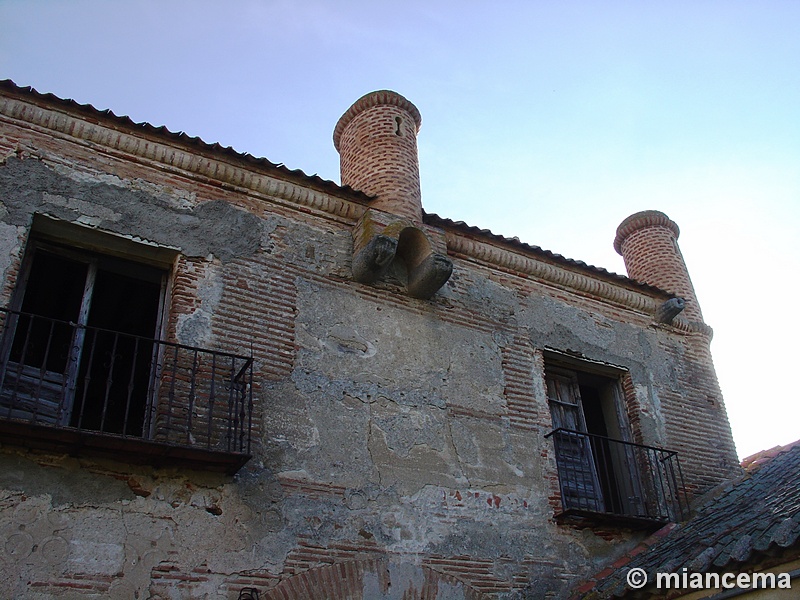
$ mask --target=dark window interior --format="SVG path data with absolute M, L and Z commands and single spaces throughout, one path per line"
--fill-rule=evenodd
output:
M 32 265 L 21 310 L 25 312 L 67 322 L 77 322 L 82 302 L 88 265 L 40 251 Z M 11 360 L 38 367 L 44 365 L 47 371 L 65 373 L 69 356 L 73 329 L 68 325 L 42 320 L 30 320 L 22 318 L 18 326 L 11 354 Z
M 608 432 L 603 411 L 601 396 L 597 388 L 586 385 L 580 385 L 579 387 L 583 409 L 586 421 L 586 428 L 588 433 L 608 437 Z
M 22 307 L 22 311 L 62 320 L 77 320 L 82 301 L 88 265 L 84 263 L 55 255 L 48 252 L 38 251 L 30 271 Z
M 591 435 L 563 434 L 557 436 L 557 449 L 564 473 L 562 493 L 567 507 L 611 513 L 622 513 L 626 512 L 631 481 L 625 447 L 617 441 L 627 439 L 625 423 L 620 422 L 621 407 L 616 406 L 621 399 L 618 378 L 564 367 L 548 366 L 547 371 L 548 395 L 554 427 L 583 432 Z
M 91 429 L 142 436 L 154 348 L 152 342 L 136 337 L 115 335 L 117 332 L 153 339 L 158 316 L 161 285 L 97 268 L 87 325 L 99 330 L 89 330 L 79 372 L 75 401 L 70 424 Z
M 605 438 L 614 437 L 609 434 L 609 427 L 607 423 L 607 414 L 613 413 L 614 405 L 607 405 L 613 402 L 613 394 L 610 388 L 615 382 L 600 377 L 590 378 L 591 384 L 586 382 L 584 377 L 579 376 L 579 380 L 584 379 L 583 383 L 579 386 L 587 433 L 602 437 L 593 438 L 593 457 L 606 508 L 610 512 L 621 512 L 622 506 L 614 462 L 614 449 Z
M 157 337 L 163 273 L 158 269 L 130 261 L 53 247 L 35 249 L 20 310 L 38 317 L 19 317 L 9 355 L 11 362 L 26 365 L 17 369 L 16 385 L 26 376 L 59 385 L 48 402 L 60 408 L 60 423 L 87 429 L 138 436 L 143 434 L 155 348 L 150 339 Z M 42 386 L 34 383 L 28 387 L 41 391 Z

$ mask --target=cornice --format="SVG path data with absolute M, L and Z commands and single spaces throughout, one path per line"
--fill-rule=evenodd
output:
M 658 297 L 626 288 L 620 285 L 524 255 L 496 245 L 487 243 L 446 230 L 448 252 L 516 273 L 520 273 L 540 280 L 546 283 L 587 296 L 598 298 L 610 303 L 645 314 L 652 319 L 658 308 L 670 294 L 663 292 Z M 712 328 L 702 322 L 690 321 L 682 316 L 677 316 L 670 325 L 658 324 L 659 328 L 675 330 L 688 334 L 700 334 L 710 340 L 713 335 Z
M 564 288 L 570 289 L 579 293 L 596 297 L 645 313 L 653 314 L 662 299 L 634 291 L 601 279 L 577 272 L 494 245 L 470 238 L 447 231 L 447 248 L 452 252 L 471 257 L 485 263 L 492 264 L 511 271 L 524 274 Z
M 154 136 L 120 130 L 54 109 L 50 109 L 11 97 L 0 96 L 0 114 L 13 124 L 58 137 L 121 158 L 137 160 L 165 170 L 217 182 L 224 187 L 240 189 L 260 195 L 283 200 L 289 203 L 354 221 L 361 217 L 367 208 L 368 199 L 360 193 L 341 187 L 341 196 L 315 188 L 311 177 L 302 183 L 291 181 L 266 172 L 268 168 L 258 164 L 239 164 L 227 157 L 219 158 L 192 148 L 184 148 L 167 140 L 159 140 Z M 242 154 L 242 163 L 248 160 Z
M 214 157 L 214 147 L 199 149 L 193 145 L 181 146 L 175 134 L 132 130 L 123 123 L 117 128 L 113 121 L 122 119 L 114 116 L 107 125 L 101 121 L 102 112 L 98 114 L 97 122 L 84 115 L 70 114 L 66 108 L 51 108 L 13 96 L 0 95 L 0 115 L 12 124 L 63 139 L 124 160 L 133 160 L 167 171 L 215 183 L 220 186 L 299 208 L 324 214 L 352 224 L 362 217 L 369 207 L 369 198 L 361 193 L 301 174 L 285 178 L 269 172 L 273 169 L 248 155 Z M 563 267 L 533 256 L 523 249 L 508 248 L 488 237 L 483 241 L 444 226 L 448 253 L 467 257 L 481 263 L 530 276 L 551 284 L 643 313 L 653 315 L 663 298 L 654 288 L 652 294 L 637 291 L 595 275 Z M 701 328 L 678 317 L 673 325 L 676 330 L 710 335 L 710 327 Z M 331 192 L 316 187 L 331 187 Z

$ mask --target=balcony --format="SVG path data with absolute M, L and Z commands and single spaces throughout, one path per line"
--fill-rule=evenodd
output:
M 0 438 L 6 443 L 76 455 L 98 455 L 130 463 L 144 463 L 159 466 L 178 466 L 235 473 L 249 460 L 253 412 L 252 384 L 253 362 L 250 357 L 156 340 L 0 308 L 3 329 L 0 354 Z
M 688 515 L 688 503 L 677 453 L 673 451 L 622 441 L 578 431 L 560 428 L 546 435 L 553 438 L 563 509 L 557 518 L 564 519 L 573 517 L 598 521 L 614 521 L 633 526 L 638 525 L 645 527 L 680 521 Z

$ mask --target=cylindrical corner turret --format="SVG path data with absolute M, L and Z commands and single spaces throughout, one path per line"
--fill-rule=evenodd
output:
M 372 206 L 377 209 L 410 219 L 414 223 L 421 223 L 422 215 L 418 154 L 416 137 L 421 124 L 421 116 L 416 107 L 404 97 L 392 91 L 382 90 L 365 95 L 353 104 L 338 121 L 333 134 L 334 144 L 340 155 L 341 183 L 375 197 Z
M 649 210 L 636 213 L 628 217 L 619 225 L 614 242 L 614 249 L 623 257 L 628 275 L 632 279 L 658 287 L 685 300 L 685 316 L 690 321 L 703 322 L 703 318 L 689 274 L 677 242 L 680 232 L 676 223 L 663 213 L 655 210 Z

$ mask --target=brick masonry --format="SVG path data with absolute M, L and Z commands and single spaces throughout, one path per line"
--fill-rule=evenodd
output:
M 677 242 L 679 231 L 679 227 L 663 213 L 656 211 L 643 211 L 630 216 L 620 224 L 614 243 L 616 250 L 623 256 L 628 274 L 632 278 L 645 283 L 649 283 L 685 299 L 687 303 L 685 311 L 688 318 L 702 323 L 703 318 L 689 274 Z
M 334 143 L 340 154 L 342 184 L 347 185 L 375 197 L 374 208 L 405 217 L 416 223 L 421 223 L 422 215 L 418 157 L 416 139 L 421 120 L 418 110 L 407 100 L 394 92 L 382 91 L 364 96 L 345 113 L 335 128 Z
M 11 300 L 35 213 L 174 251 L 163 331 L 169 340 L 254 356 L 254 457 L 234 476 L 35 451 L 3 443 L 0 464 L 0 564 L 8 576 L 0 585 L 0 596 L 74 597 L 235 598 L 245 586 L 258 589 L 262 598 L 411 598 L 450 599 L 563 597 L 571 585 L 632 550 L 649 532 L 621 527 L 577 527 L 554 519 L 561 506 L 544 378 L 545 348 L 624 369 L 620 382 L 634 441 L 678 449 L 690 490 L 699 494 L 736 472 L 735 453 L 704 330 L 682 319 L 670 326 L 654 322 L 655 308 L 672 293 L 687 293 L 680 271 L 674 289 L 658 290 L 451 223 L 429 219 L 421 213 L 415 138 L 420 118 L 399 95 L 359 103 L 337 132 L 345 182 L 376 199 L 146 129 L 7 86 L 0 96 L 0 230 L 10 258 L 3 264 L 3 299 Z M 451 279 L 430 301 L 412 299 L 392 274 L 369 286 L 351 281 L 352 229 L 370 205 L 415 220 L 438 237 L 455 266 Z M 362 168 L 362 163 L 383 161 L 381 144 L 368 159 L 358 153 L 371 127 L 394 125 L 399 114 L 410 135 L 391 134 L 393 176 Z M 641 271 L 679 270 L 673 240 L 672 259 Z M 636 242 L 637 229 L 622 245 L 623 254 L 635 251 Z

